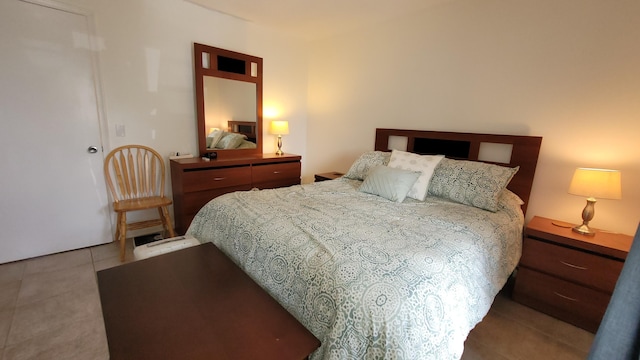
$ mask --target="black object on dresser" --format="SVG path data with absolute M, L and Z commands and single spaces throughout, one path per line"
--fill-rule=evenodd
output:
M 315 174 L 315 182 L 325 181 L 329 180 L 333 180 L 343 176 L 345 174 L 338 172 L 327 172 L 329 173 L 325 173 Z

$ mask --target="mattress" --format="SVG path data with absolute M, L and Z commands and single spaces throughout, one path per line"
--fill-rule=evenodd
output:
M 461 357 L 468 332 L 486 315 L 496 295 L 515 268 L 521 253 L 523 215 L 515 195 L 505 192 L 496 213 L 430 196 L 423 202 L 410 199 L 398 204 L 377 196 L 359 192 L 360 180 L 341 179 L 277 189 L 230 193 L 212 200 L 195 217 L 187 233 L 203 242 L 212 241 L 323 343 L 310 359 L 457 359 Z

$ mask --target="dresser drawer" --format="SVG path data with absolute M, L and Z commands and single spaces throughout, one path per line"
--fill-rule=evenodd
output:
M 300 176 L 301 166 L 300 162 L 289 162 L 285 163 L 263 164 L 254 165 L 252 171 L 252 181 L 254 184 L 259 183 L 263 183 L 278 182 L 284 180 L 294 180 L 298 185 L 300 182 Z
M 593 332 L 596 331 L 603 316 L 610 299 L 610 294 L 588 288 L 522 267 L 517 273 L 517 279 L 514 291 L 514 300 L 537 309 L 548 314 Z
M 208 169 L 199 169 L 191 171 L 185 171 L 183 177 L 183 190 L 185 193 L 199 191 L 251 184 L 251 166 L 241 166 L 239 167 L 220 168 Z
M 573 282 L 606 292 L 612 293 L 619 275 L 623 266 L 623 262 L 583 251 L 552 244 L 526 237 L 523 244 L 523 254 L 519 265 L 537 270 Z

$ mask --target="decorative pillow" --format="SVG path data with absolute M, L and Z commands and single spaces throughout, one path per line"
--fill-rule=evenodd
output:
M 397 150 L 393 150 L 388 165 L 389 167 L 420 172 L 421 174 L 417 181 L 413 185 L 407 196 L 420 201 L 424 201 L 428 190 L 430 180 L 438 163 L 444 158 L 444 155 L 421 155 Z
M 364 180 L 366 177 L 368 172 L 374 167 L 381 165 L 387 165 L 390 159 L 391 153 L 387 152 L 377 151 L 369 151 L 361 155 L 352 165 L 349 170 L 343 177 L 356 180 Z
M 238 145 L 237 149 L 253 149 L 257 147 L 256 143 L 247 140 L 243 140 L 239 146 Z
M 456 202 L 495 212 L 497 211 L 499 197 L 513 176 L 519 169 L 519 167 L 512 168 L 479 162 L 460 160 L 454 160 L 445 158 L 438 165 L 430 182 L 428 194 L 449 199 Z
M 208 135 L 206 139 L 207 143 L 207 148 L 215 148 L 216 146 L 225 134 L 225 132 L 220 130 L 217 130 L 212 132 Z
M 519 206 L 520 206 L 524 205 L 524 201 L 516 194 L 509 190 L 505 188 L 500 194 L 499 199 L 499 203 L 512 204 Z
M 520 214 L 524 216 L 522 212 L 522 206 L 524 202 L 519 196 L 512 192 L 508 189 L 505 189 L 500 193 L 498 205 L 498 209 L 509 212 L 515 212 L 516 216 Z
M 235 133 L 230 133 L 226 132 L 215 146 L 216 148 L 223 149 L 234 149 L 238 147 L 242 143 L 246 136 L 241 134 Z
M 368 175 L 360 187 L 359 191 L 380 196 L 389 200 L 400 203 L 404 200 L 407 194 L 420 175 L 420 172 L 398 169 L 380 165 L 371 169 Z

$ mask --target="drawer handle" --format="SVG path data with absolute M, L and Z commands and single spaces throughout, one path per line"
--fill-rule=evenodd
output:
M 220 181 L 226 179 L 223 177 L 218 177 L 213 179 L 215 181 Z
M 273 174 L 278 174 L 282 172 L 279 171 L 274 171 Z
M 572 302 L 577 302 L 580 300 L 566 296 L 554 291 L 554 294 L 558 296 L 567 300 L 574 301 Z
M 567 266 L 570 267 L 581 270 L 586 270 L 589 268 L 576 265 L 571 264 L 563 261 L 560 261 L 562 264 Z

